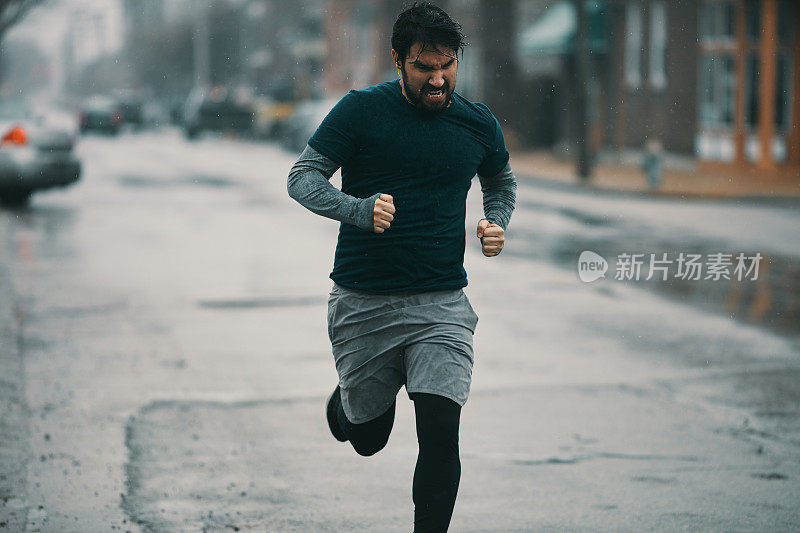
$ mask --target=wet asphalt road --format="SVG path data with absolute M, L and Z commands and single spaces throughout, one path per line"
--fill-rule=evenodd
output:
M 390 445 L 376 457 L 365 461 L 327 436 L 321 409 L 335 378 L 323 320 L 337 225 L 306 213 L 285 196 L 285 176 L 294 158 L 273 146 L 209 138 L 192 144 L 167 131 L 81 141 L 86 175 L 78 187 L 37 195 L 29 209 L 0 214 L 0 531 L 235 531 L 408 531 L 411 517 L 410 487 L 415 451 L 411 407 L 402 401 Z M 798 327 L 800 245 L 794 235 L 800 216 L 794 203 L 689 202 L 641 199 L 524 182 L 504 255 L 491 261 L 480 256 L 475 239 L 467 243 L 468 294 L 479 314 L 473 392 L 462 419 L 463 476 L 453 531 L 718 530 L 796 530 L 800 525 L 796 502 L 800 496 L 800 341 Z M 769 258 L 758 282 L 578 281 L 577 255 L 590 249 L 609 259 L 622 252 L 759 252 Z M 479 219 L 480 197 L 471 191 L 468 220 Z

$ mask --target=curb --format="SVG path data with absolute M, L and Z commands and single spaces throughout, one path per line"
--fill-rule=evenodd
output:
M 536 182 L 536 184 L 556 189 L 604 194 L 611 196 L 623 196 L 639 198 L 666 199 L 676 199 L 722 201 L 773 204 L 780 204 L 790 206 L 800 206 L 800 192 L 796 195 L 792 194 L 775 195 L 765 194 L 710 193 L 687 190 L 680 191 L 641 189 L 597 185 L 590 182 L 582 183 L 575 178 L 571 181 L 566 181 L 561 179 L 521 173 L 515 175 L 521 180 Z

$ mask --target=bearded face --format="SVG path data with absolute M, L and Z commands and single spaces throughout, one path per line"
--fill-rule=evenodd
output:
M 423 49 L 422 45 L 418 43 L 412 46 L 405 61 L 401 64 L 395 50 L 392 55 L 398 63 L 401 75 L 404 95 L 410 103 L 424 111 L 434 113 L 442 111 L 450 105 L 455 87 L 457 71 L 457 60 L 453 51 L 439 48 L 431 49 Z

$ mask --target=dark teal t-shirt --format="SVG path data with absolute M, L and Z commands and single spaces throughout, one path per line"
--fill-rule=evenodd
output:
M 341 286 L 371 292 L 384 293 L 457 289 L 468 285 L 464 267 L 466 198 L 474 175 L 494 176 L 506 167 L 509 157 L 498 121 L 485 105 L 470 102 L 454 92 L 452 103 L 445 111 L 435 115 L 425 114 L 409 103 L 402 94 L 399 79 L 360 90 L 350 91 L 331 111 L 308 142 L 313 149 L 341 165 L 342 191 L 354 197 L 367 198 L 378 193 L 391 194 L 396 210 L 391 227 L 380 235 L 345 223 L 341 223 L 331 279 Z

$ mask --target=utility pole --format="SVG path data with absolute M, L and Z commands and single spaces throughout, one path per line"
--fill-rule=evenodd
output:
M 92 23 L 95 36 L 97 55 L 100 56 L 105 56 L 107 50 L 106 41 L 106 23 L 104 15 L 100 13 L 93 13 L 90 17 L 91 23 Z
M 574 0 L 577 18 L 577 24 L 574 54 L 575 78 L 574 110 L 575 114 L 575 139 L 577 151 L 577 174 L 583 183 L 589 180 L 592 170 L 593 156 L 589 139 L 589 118 L 587 101 L 588 97 L 588 86 L 590 78 L 589 52 L 587 34 L 587 20 L 584 0 Z
M 208 16 L 208 2 L 200 2 L 197 6 L 195 24 L 195 28 L 193 41 L 194 63 L 195 87 L 208 87 L 210 83 L 210 36 Z
M 62 63 L 64 66 L 64 76 L 62 80 L 63 86 L 61 87 L 62 93 L 71 95 L 75 89 L 75 72 L 76 68 L 75 45 L 75 28 L 73 24 L 70 24 L 67 29 L 62 48 Z

